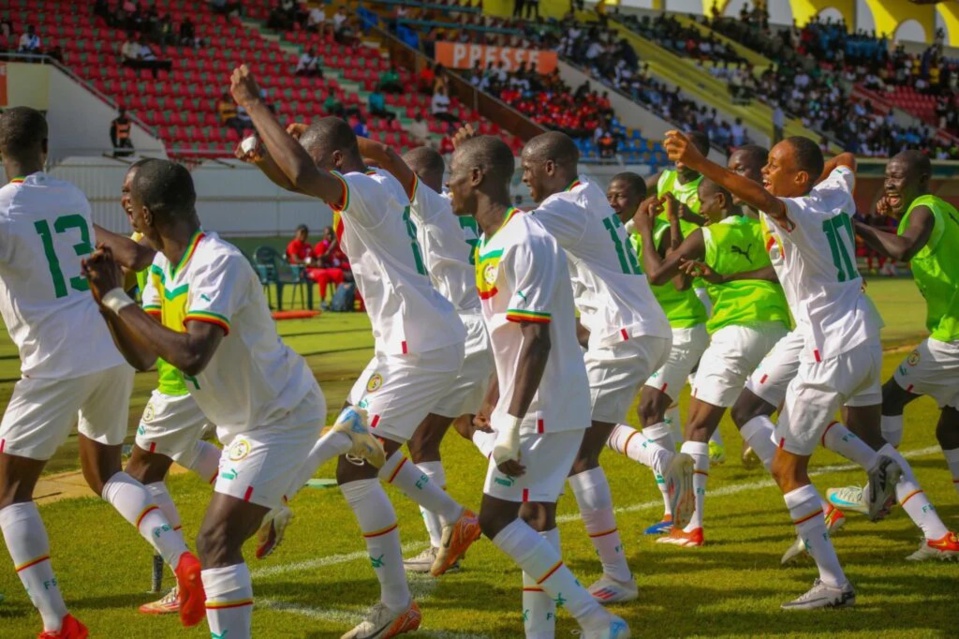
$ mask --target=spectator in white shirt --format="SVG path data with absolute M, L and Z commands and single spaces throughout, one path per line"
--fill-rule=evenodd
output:
M 411 141 L 418 146 L 428 145 L 429 141 L 429 132 L 428 127 L 421 113 L 418 112 L 413 121 L 408 127 Z
M 313 53 L 312 49 L 309 49 L 299 58 L 295 72 L 296 76 L 317 77 L 323 77 L 323 72 L 319 65 L 319 60 Z
M 314 6 L 309 12 L 307 20 L 307 30 L 317 33 L 323 36 L 325 31 L 326 16 L 324 11 L 318 6 Z
M 452 123 L 458 122 L 458 118 L 449 112 L 450 100 L 446 93 L 445 88 L 439 87 L 433 96 L 431 103 L 431 112 L 434 118 L 447 122 Z
M 121 57 L 123 62 L 135 61 L 140 58 L 141 49 L 139 44 L 136 40 L 133 33 L 129 32 L 127 35 L 127 39 L 121 47 Z
M 731 128 L 731 138 L 732 146 L 737 147 L 744 145 L 746 134 L 741 118 L 737 118 Z
M 19 53 L 36 54 L 41 53 L 41 42 L 39 36 L 36 34 L 34 25 L 28 25 L 24 34 L 20 36 L 18 51 Z

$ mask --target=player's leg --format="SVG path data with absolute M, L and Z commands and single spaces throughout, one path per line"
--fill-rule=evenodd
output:
M 340 457 L 337 469 L 337 479 L 340 489 L 358 521 L 370 559 L 381 589 L 380 600 L 373 606 L 365 619 L 343 637 L 360 638 L 370 636 L 378 629 L 388 627 L 390 636 L 417 629 L 420 624 L 420 613 L 409 589 L 404 566 L 395 510 L 387 496 L 377 475 L 377 470 L 368 464 L 358 465 L 345 457 Z M 388 457 L 397 455 L 401 446 L 400 442 L 384 438 L 384 449 Z
M 423 421 L 407 444 L 411 460 L 430 482 L 444 490 L 446 489 L 446 479 L 440 452 L 441 443 L 453 420 L 440 414 L 431 413 Z M 419 506 L 430 540 L 430 547 L 404 562 L 405 568 L 410 572 L 428 573 L 441 545 L 443 524 L 438 514 Z
M 682 546 L 701 546 L 703 542 L 703 510 L 710 464 L 709 439 L 717 429 L 726 409 L 735 404 L 747 379 L 767 354 L 787 331 L 781 323 L 769 322 L 750 326 L 728 325 L 714 332 L 710 343 L 699 362 L 686 431 L 686 440 L 680 450 L 691 456 L 695 465 L 694 483 L 695 499 L 695 511 L 690 521 L 683 530 L 674 527 L 669 536 L 660 539 L 660 543 L 670 543 Z
M 202 579 L 207 594 L 206 615 L 212 635 L 228 639 L 249 637 L 253 602 L 253 594 L 249 571 L 242 554 L 242 544 L 255 533 L 268 513 L 282 503 L 310 449 L 320 433 L 326 411 L 326 403 L 321 391 L 317 388 L 308 395 L 279 423 L 266 425 L 232 436 L 223 452 L 220 469 L 214 488 L 214 494 L 197 538 L 197 548 L 203 564 Z
M 959 541 L 954 533 L 948 530 L 919 484 L 909 463 L 899 452 L 882 438 L 879 427 L 881 406 L 848 406 L 846 419 L 853 438 L 857 438 L 862 442 L 860 446 L 869 448 L 878 460 L 872 468 L 864 465 L 865 454 L 854 460 L 869 471 L 869 482 L 867 488 L 858 492 L 859 501 L 866 513 L 871 514 L 873 502 L 886 498 L 889 508 L 897 501 L 923 533 L 924 539 L 918 551 L 907 557 L 916 561 L 932 558 L 950 558 L 959 556 Z M 894 485 L 894 492 L 887 498 L 879 488 L 882 477 L 876 476 L 883 471 L 880 466 L 886 460 L 892 460 L 902 473 Z M 847 488 L 829 492 L 830 502 L 846 503 L 852 500 Z
M 553 639 L 555 635 L 555 624 L 557 604 L 536 582 L 536 577 L 529 574 L 524 571 L 522 605 L 525 635 L 526 639 Z M 555 504 L 536 502 L 528 502 L 520 505 L 519 516 L 525 522 L 555 549 L 561 555 L 559 532 L 555 519 Z
M 446 490 L 445 474 L 440 455 L 440 445 L 455 418 L 463 421 L 472 419 L 472 414 L 480 410 L 485 397 L 493 366 L 486 329 L 481 316 L 477 314 L 461 315 L 467 334 L 464 350 L 465 355 L 461 368 L 452 385 L 434 406 L 407 443 L 411 459 L 433 485 Z M 421 504 L 420 509 L 430 537 L 430 547 L 406 562 L 406 569 L 418 572 L 429 572 L 441 546 L 443 522 L 438 514 L 425 508 Z
M 953 486 L 959 492 L 959 410 L 951 406 L 947 406 L 942 409 L 936 431 L 937 439 L 945 457 L 952 477 Z
M 36 483 L 47 461 L 67 437 L 76 419 L 78 411 L 101 373 L 65 380 L 24 378 L 17 382 L 0 424 L 0 524 L 7 548 L 19 577 L 42 618 L 45 631 L 69 637 L 85 636 L 86 629 L 68 613 L 52 568 L 48 536 L 32 497 Z M 122 421 L 125 432 L 126 413 L 124 409 Z
M 521 436 L 521 460 L 525 467 L 524 475 L 516 477 L 501 473 L 493 461 L 489 462 L 480 514 L 480 524 L 486 536 L 517 563 L 526 575 L 523 582 L 532 584 L 523 588 L 539 588 L 555 602 L 560 603 L 574 616 L 585 631 L 585 637 L 610 637 L 627 636 L 625 622 L 609 614 L 579 583 L 562 561 L 560 554 L 548 537 L 542 536 L 519 516 L 521 505 L 530 502 L 543 504 L 542 520 L 538 527 L 549 530 L 555 527 L 555 502 L 561 492 L 567 469 L 571 466 L 581 441 L 583 431 L 535 434 L 525 430 Z M 542 617 L 536 634 L 526 636 L 551 637 L 552 623 Z M 537 608 L 548 612 L 547 604 L 541 599 Z

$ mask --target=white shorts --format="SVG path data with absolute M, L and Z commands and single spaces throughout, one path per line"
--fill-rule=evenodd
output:
M 837 412 L 843 404 L 863 406 L 880 404 L 882 399 L 880 376 L 882 363 L 882 351 L 880 341 L 876 339 L 837 356 L 820 362 L 800 362 L 796 375 L 788 385 L 784 405 L 775 429 L 775 437 L 779 447 L 793 454 L 807 456 L 814 451 L 826 427 L 835 420 Z
M 789 384 L 797 374 L 800 366 L 799 357 L 804 345 L 804 337 L 794 329 L 776 344 L 746 381 L 746 388 L 762 400 L 779 410 L 784 402 Z M 877 402 L 876 397 L 869 394 L 860 394 L 848 399 L 844 405 L 849 407 L 874 405 L 881 402 L 881 396 Z
M 467 332 L 464 362 L 453 386 L 431 412 L 446 417 L 453 419 L 465 414 L 475 414 L 481 406 L 486 393 L 491 375 L 494 369 L 494 363 L 490 348 L 488 335 L 481 314 L 460 315 Z
M 398 356 L 376 353 L 352 388 L 349 399 L 352 405 L 364 408 L 368 411 L 370 426 L 378 437 L 384 437 L 402 444 L 409 440 L 425 417 L 445 398 L 456 381 L 464 362 L 464 344 L 459 343 L 423 353 Z
M 908 392 L 918 395 L 927 395 L 933 398 L 940 408 L 948 407 L 959 408 L 959 342 L 945 342 L 929 338 L 921 343 L 897 368 L 894 374 L 894 379 L 899 386 Z
M 305 398 L 296 409 L 290 412 L 282 422 L 254 429 L 248 432 L 235 435 L 232 440 L 223 442 L 225 447 L 219 463 L 219 471 L 214 488 L 216 492 L 272 509 L 280 505 L 284 497 L 293 493 L 300 486 L 292 486 L 312 448 L 319 438 L 324 424 L 322 419 L 316 420 L 316 414 L 326 415 L 326 403 L 322 392 L 317 389 Z
M 208 424 L 208 420 L 191 395 L 171 396 L 154 389 L 144 410 L 136 435 L 135 442 L 138 447 L 149 452 L 165 455 L 186 468 L 192 467 L 198 451 L 196 445 Z
M 77 424 L 79 434 L 89 439 L 110 446 L 122 444 L 127 434 L 129 401 L 133 385 L 134 371 L 129 365 L 123 364 L 105 370 L 71 379 L 48 379 L 22 378 L 16 383 L 0 425 L 0 452 L 37 460 L 49 460 Z
M 741 392 L 748 377 L 756 368 L 764 357 L 787 332 L 786 326 L 779 322 L 766 322 L 747 326 L 734 325 L 723 327 L 712 334 L 710 345 L 703 354 L 695 378 L 692 396 L 714 406 L 727 408 L 734 405 Z
M 573 430 L 539 434 L 527 429 L 521 434 L 521 453 L 520 462 L 525 468 L 525 474 L 520 477 L 510 477 L 500 472 L 494 462 L 490 458 L 483 493 L 502 500 L 514 502 L 534 502 L 555 503 L 562 492 L 568 475 L 579 450 L 585 430 Z
M 665 363 L 670 353 L 671 339 L 646 335 L 642 335 L 601 348 L 587 350 L 584 359 L 589 381 L 592 411 L 591 421 L 615 424 L 623 422 L 642 382 Z
M 674 328 L 672 332 L 672 345 L 667 360 L 664 365 L 650 376 L 645 385 L 655 388 L 664 393 L 675 401 L 678 397 L 690 374 L 696 366 L 710 342 L 709 337 L 704 324 L 699 324 L 690 328 Z

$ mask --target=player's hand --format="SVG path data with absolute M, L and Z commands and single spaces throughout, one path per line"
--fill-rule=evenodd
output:
M 451 139 L 454 149 L 456 148 L 466 140 L 477 136 L 478 133 L 471 124 L 467 123 L 456 132 Z
M 511 477 L 519 477 L 525 474 L 525 467 L 520 463 L 521 453 L 520 419 L 511 417 L 496 429 L 496 439 L 492 452 L 492 458 L 500 472 Z
M 876 214 L 880 216 L 887 216 L 891 215 L 892 208 L 888 200 L 886 195 L 883 195 L 878 201 L 876 205 Z
M 305 123 L 292 123 L 288 125 L 286 130 L 289 135 L 295 139 L 299 140 L 302 134 L 308 129 L 309 125 Z
M 519 460 L 507 460 L 498 464 L 497 463 L 497 468 L 501 473 L 510 477 L 522 477 L 525 473 L 525 466 L 522 465 Z
M 234 154 L 236 158 L 246 163 L 255 164 L 263 159 L 262 152 L 262 146 L 255 136 L 250 136 L 238 142 L 234 150 Z
M 676 222 L 681 218 L 681 203 L 676 199 L 672 193 L 666 192 L 662 199 L 662 204 L 667 216 L 667 218 L 671 223 Z
M 687 136 L 680 131 L 672 130 L 666 132 L 664 145 L 668 158 L 675 163 L 681 163 L 693 169 L 699 167 L 704 158 L 695 145 L 691 144 Z
M 82 261 L 82 273 L 87 279 L 93 297 L 99 304 L 106 293 L 123 285 L 123 275 L 120 267 L 116 262 L 110 249 L 103 245 L 99 245 L 95 251 L 87 258 Z
M 260 100 L 260 90 L 247 66 L 244 64 L 232 71 L 230 92 L 237 104 L 245 108 L 250 106 Z
M 651 230 L 654 224 L 655 219 L 663 209 L 663 205 L 657 196 L 651 196 L 642 202 L 633 218 L 633 222 L 637 231 L 641 232 L 644 230 Z
M 725 281 L 724 276 L 720 274 L 703 262 L 695 260 L 689 260 L 679 264 L 679 269 L 688 276 L 693 277 L 698 277 L 711 284 L 721 284 Z
M 473 416 L 472 421 L 473 430 L 488 433 L 492 433 L 493 431 L 489 416 L 480 412 Z

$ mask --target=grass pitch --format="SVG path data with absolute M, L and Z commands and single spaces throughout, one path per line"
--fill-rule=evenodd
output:
M 904 557 L 916 549 L 921 535 L 901 510 L 881 524 L 871 524 L 853 512 L 834 540 L 841 560 L 858 592 L 858 606 L 848 611 L 783 612 L 777 606 L 807 590 L 816 574 L 811 564 L 781 569 L 778 558 L 795 537 L 780 493 L 762 471 L 746 472 L 738 461 L 739 437 L 728 417 L 722 424 L 729 460 L 712 468 L 705 517 L 707 545 L 697 550 L 656 544 L 641 531 L 661 516 L 661 499 L 648 470 L 607 450 L 603 457 L 618 512 L 618 524 L 641 591 L 639 601 L 610 607 L 629 621 L 635 637 L 955 637 L 959 632 L 959 565 L 905 562 Z M 305 489 L 292 504 L 296 517 L 281 548 L 264 562 L 251 559 L 256 600 L 254 635 L 261 638 L 332 638 L 344 633 L 377 598 L 378 588 L 353 517 L 337 489 Z M 204 626 L 184 631 L 175 618 L 138 616 L 136 607 L 149 599 L 151 549 L 106 503 L 92 498 L 61 501 L 41 508 L 50 536 L 54 567 L 71 611 L 89 626 L 92 637 L 172 638 L 209 636 Z M 522 637 L 519 570 L 485 539 L 471 549 L 462 571 L 439 579 L 415 578 L 411 581 L 425 618 L 420 636 L 503 639 Z M 280 330 L 290 345 L 306 356 L 326 394 L 332 416 L 369 357 L 372 343 L 366 316 L 326 314 L 313 320 L 281 322 Z M 934 428 L 938 413 L 933 403 L 923 399 L 908 408 L 903 445 L 924 487 L 949 527 L 959 529 L 959 500 L 935 443 Z M 923 333 L 924 306 L 910 280 L 873 280 L 868 287 L 888 324 L 883 338 L 889 346 L 918 341 Z M 471 445 L 452 434 L 443 444 L 449 491 L 464 504 L 478 506 L 486 464 Z M 36 637 L 40 622 L 12 569 L 0 570 L 0 590 L 7 598 L 0 606 L 0 638 Z M 602 572 L 569 495 L 560 501 L 563 556 L 583 583 L 590 583 Z M 171 491 L 179 507 L 188 539 L 194 538 L 211 489 L 192 474 L 170 478 Z M 814 458 L 817 488 L 864 481 L 863 474 L 832 454 L 820 450 Z M 428 545 L 417 507 L 392 490 L 404 543 L 412 554 Z M 0 399 L 5 404 L 18 373 L 16 351 L 5 337 L 0 350 Z M 131 433 L 154 382 L 154 374 L 140 374 L 130 411 Z M 51 463 L 51 472 L 76 468 L 75 439 Z M 556 637 L 569 636 L 576 625 L 561 612 Z M 891 352 L 884 358 L 884 376 L 889 376 L 904 354 Z M 318 471 L 320 478 L 333 476 L 332 463 Z

